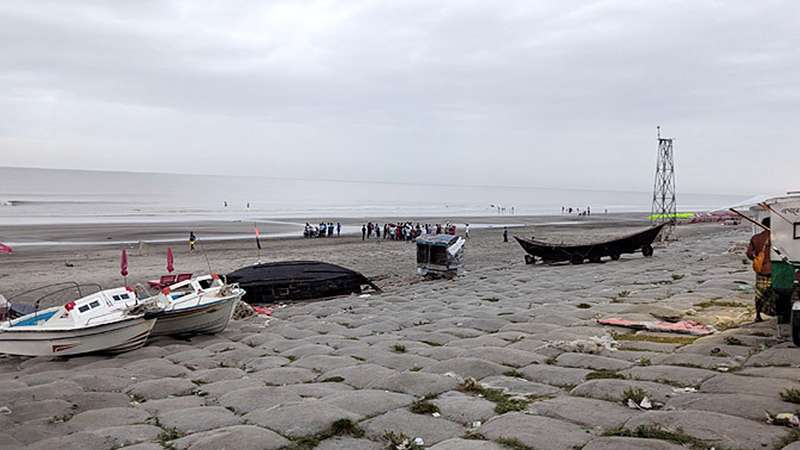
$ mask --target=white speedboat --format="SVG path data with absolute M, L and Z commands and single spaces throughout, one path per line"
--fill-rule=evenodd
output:
M 148 302 L 154 302 L 160 312 L 156 313 L 157 321 L 150 336 L 204 334 L 214 334 L 224 330 L 233 314 L 236 304 L 246 292 L 235 284 L 228 285 L 217 275 L 205 275 L 171 285 L 163 289 L 158 296 L 143 301 Z
M 143 346 L 156 322 L 151 305 L 141 305 L 135 293 L 123 287 L 113 289 L 103 290 L 59 306 L 38 311 L 4 323 L 0 324 L 0 353 L 27 356 L 68 356 L 101 351 L 115 353 L 132 350 Z

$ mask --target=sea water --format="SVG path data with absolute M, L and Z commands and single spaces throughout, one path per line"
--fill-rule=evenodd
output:
M 563 206 L 584 209 L 591 207 L 592 213 L 642 212 L 651 210 L 652 193 L 530 187 L 463 185 L 441 185 L 433 183 L 403 183 L 290 179 L 244 176 L 196 175 L 17 168 L 0 168 L 0 225 L 91 223 L 120 223 L 274 219 L 289 218 L 323 218 L 327 219 L 371 217 L 446 217 L 509 215 L 526 215 L 559 215 Z M 742 200 L 738 196 L 678 193 L 679 211 L 715 210 Z

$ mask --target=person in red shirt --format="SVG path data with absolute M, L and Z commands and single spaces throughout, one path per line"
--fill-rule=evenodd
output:
M 761 312 L 774 316 L 774 308 L 771 297 L 772 286 L 771 279 L 771 266 L 770 255 L 771 251 L 770 232 L 769 228 L 771 225 L 770 218 L 767 217 L 761 222 L 767 229 L 753 236 L 750 241 L 746 253 L 747 257 L 753 262 L 753 269 L 756 274 L 755 299 L 755 305 L 756 313 L 755 322 L 762 322 Z

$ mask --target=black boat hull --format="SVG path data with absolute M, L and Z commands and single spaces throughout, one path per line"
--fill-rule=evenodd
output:
M 259 264 L 242 268 L 227 275 L 227 282 L 237 284 L 247 292 L 242 300 L 254 304 L 277 303 L 326 298 L 361 293 L 364 285 L 380 290 L 360 273 L 332 264 L 309 261 L 293 261 L 288 262 Z
M 637 233 L 609 241 L 580 245 L 558 245 L 522 238 L 514 237 L 527 254 L 525 259 L 527 264 L 533 263 L 538 259 L 546 263 L 568 261 L 578 265 L 586 261 L 599 262 L 604 256 L 616 260 L 623 254 L 631 254 L 641 251 L 644 256 L 652 256 L 653 252 L 652 244 L 666 224 L 662 224 Z

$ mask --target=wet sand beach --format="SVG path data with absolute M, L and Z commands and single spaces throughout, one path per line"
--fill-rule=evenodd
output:
M 370 222 L 382 224 L 409 221 L 416 223 L 455 223 L 462 227 L 466 223 L 470 223 L 473 230 L 487 227 L 505 225 L 517 226 L 528 224 L 571 224 L 611 222 L 640 221 L 644 215 L 639 213 L 622 213 L 587 217 L 572 215 L 544 216 L 520 216 L 504 215 L 480 217 L 427 217 L 405 218 L 390 217 L 366 218 L 304 218 L 207 221 L 138 222 L 70 224 L 26 224 L 20 225 L 6 224 L 0 225 L 1 239 L 7 243 L 15 243 L 24 248 L 34 247 L 46 250 L 75 247 L 105 247 L 113 245 L 132 245 L 140 242 L 160 244 L 186 244 L 189 231 L 194 231 L 202 240 L 245 240 L 253 237 L 254 226 L 258 226 L 264 237 L 292 238 L 302 236 L 304 224 L 317 225 L 322 222 L 342 223 L 342 234 L 360 235 L 361 225 Z
M 797 405 L 782 399 L 782 394 L 800 387 L 797 375 L 800 353 L 778 334 L 774 320 L 751 325 L 753 275 L 742 253 L 751 228 L 708 224 L 677 227 L 678 240 L 656 250 L 653 258 L 626 254 L 620 261 L 597 264 L 524 265 L 522 251 L 515 242 L 502 243 L 501 229 L 473 229 L 466 250 L 466 273 L 453 280 L 422 281 L 415 276 L 413 243 L 361 240 L 360 235 L 331 239 L 266 239 L 261 260 L 315 259 L 345 265 L 375 279 L 385 293 L 294 304 L 276 310 L 271 318 L 258 316 L 232 322 L 223 334 L 186 339 L 158 338 L 139 350 L 115 356 L 94 355 L 65 359 L 0 357 L 0 444 L 3 448 L 62 449 L 267 449 L 386 450 L 406 438 L 421 438 L 419 447 L 438 450 L 563 449 L 681 449 L 687 443 L 697 448 L 781 449 L 797 437 L 788 428 L 766 424 L 765 413 L 795 412 Z M 119 248 L 81 246 L 27 250 L 0 260 L 0 287 L 7 296 L 36 286 L 69 279 L 111 286 L 122 282 L 118 272 Z M 512 229 L 509 234 L 572 242 L 597 240 L 631 233 L 647 225 L 640 216 L 598 217 L 577 224 L 535 225 Z M 719 327 L 718 333 L 701 338 L 600 326 L 595 319 L 605 317 L 653 320 L 664 317 L 694 319 Z M 207 242 L 204 247 L 214 271 L 226 272 L 257 260 L 254 241 Z M 130 248 L 131 284 L 163 274 L 165 244 Z M 200 273 L 209 270 L 202 254 L 188 255 L 184 246 L 175 246 L 177 271 Z M 628 407 L 628 399 L 649 399 L 652 407 Z
M 166 272 L 166 248 L 172 248 L 175 254 L 175 267 L 178 272 L 207 273 L 210 261 L 212 272 L 226 273 L 260 259 L 265 262 L 296 259 L 321 260 L 346 265 L 376 279 L 413 277 L 415 261 L 412 244 L 373 239 L 362 243 L 360 228 L 363 223 L 393 223 L 398 218 L 341 219 L 343 235 L 337 238 L 301 239 L 304 222 L 317 223 L 333 219 L 294 219 L 275 221 L 265 220 L 257 222 L 262 234 L 262 252 L 256 249 L 253 222 L 230 222 L 89 224 L 2 226 L 3 242 L 23 242 L 12 255 L 4 255 L 0 260 L 0 293 L 7 296 L 46 284 L 67 281 L 82 283 L 97 283 L 105 287 L 122 286 L 123 280 L 119 273 L 119 258 L 121 249 L 126 248 L 129 254 L 129 284 L 141 283 Z M 540 231 L 549 231 L 578 240 L 585 230 L 600 227 L 622 227 L 612 232 L 620 234 L 647 226 L 642 214 L 629 213 L 604 216 L 580 217 L 575 215 L 555 216 L 507 216 L 403 219 L 423 223 L 457 223 L 462 234 L 464 223 L 470 223 L 472 237 L 493 234 L 500 237 L 503 226 L 509 226 L 509 235 L 529 236 Z M 200 242 L 196 251 L 190 254 L 187 238 L 190 230 L 195 232 Z M 488 262 L 481 246 L 475 258 L 470 258 L 468 263 L 478 266 Z

